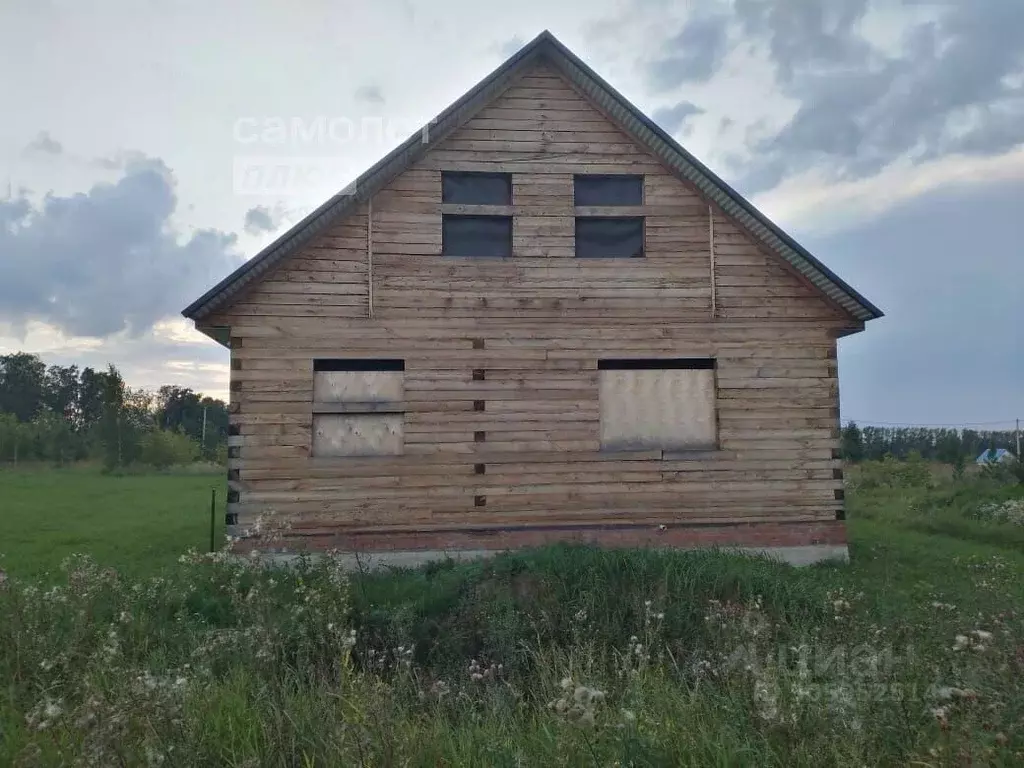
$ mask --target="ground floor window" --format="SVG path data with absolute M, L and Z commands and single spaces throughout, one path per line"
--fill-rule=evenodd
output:
M 602 450 L 707 450 L 717 446 L 717 431 L 715 377 L 715 360 L 711 358 L 678 358 L 674 359 L 608 359 L 599 361 L 600 433 Z
M 404 437 L 404 361 L 393 359 L 319 359 L 314 361 L 313 407 L 311 452 L 314 457 L 380 456 L 402 454 Z

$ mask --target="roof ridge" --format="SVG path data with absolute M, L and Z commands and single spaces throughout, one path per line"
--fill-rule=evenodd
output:
M 639 144 L 645 147 L 674 173 L 692 185 L 750 231 L 752 235 L 803 275 L 820 291 L 861 322 L 883 316 L 882 312 L 810 253 L 676 141 L 545 29 L 426 125 L 281 236 L 194 301 L 181 314 L 197 321 L 226 303 L 233 296 L 291 254 L 331 222 L 370 197 L 415 162 L 429 148 L 458 128 L 516 79 L 533 59 L 543 56 L 551 61 L 565 76 Z

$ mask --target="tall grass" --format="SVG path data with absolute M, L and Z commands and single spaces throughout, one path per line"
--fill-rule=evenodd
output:
M 1024 721 L 1021 550 L 920 531 L 903 495 L 891 491 L 872 519 L 854 525 L 853 564 L 794 569 L 762 559 L 707 552 L 611 551 L 562 546 L 501 556 L 489 561 L 349 576 L 328 559 L 270 568 L 255 560 L 191 554 L 153 578 L 128 579 L 83 557 L 70 558 L 56 587 L 9 579 L 0 589 L 0 764 L 27 765 L 836 765 L 1011 763 L 1024 758 Z M 987 525 L 964 508 L 960 519 L 979 530 Z M 932 499 L 958 504 L 949 492 Z

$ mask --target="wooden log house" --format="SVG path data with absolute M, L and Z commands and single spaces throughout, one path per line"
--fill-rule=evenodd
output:
M 393 152 L 184 311 L 200 330 L 231 348 L 228 524 L 244 549 L 261 514 L 288 528 L 278 547 L 432 557 L 574 540 L 612 546 L 727 546 L 769 551 L 795 563 L 846 556 L 842 471 L 838 450 L 837 341 L 882 313 L 723 183 L 546 31 Z

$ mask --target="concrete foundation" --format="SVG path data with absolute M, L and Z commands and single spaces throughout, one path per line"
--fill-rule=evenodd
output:
M 478 549 L 474 550 L 428 550 L 361 552 L 339 552 L 333 556 L 349 571 L 373 571 L 391 568 L 417 568 L 432 562 L 454 561 L 463 562 L 481 559 L 509 551 L 501 549 Z M 804 545 L 806 546 L 754 547 L 722 547 L 719 551 L 767 557 L 794 566 L 803 566 L 824 562 L 849 562 L 849 557 L 847 545 Z M 297 555 L 282 553 L 262 555 L 279 563 L 286 564 L 297 559 Z M 312 556 L 322 556 L 321 552 Z

